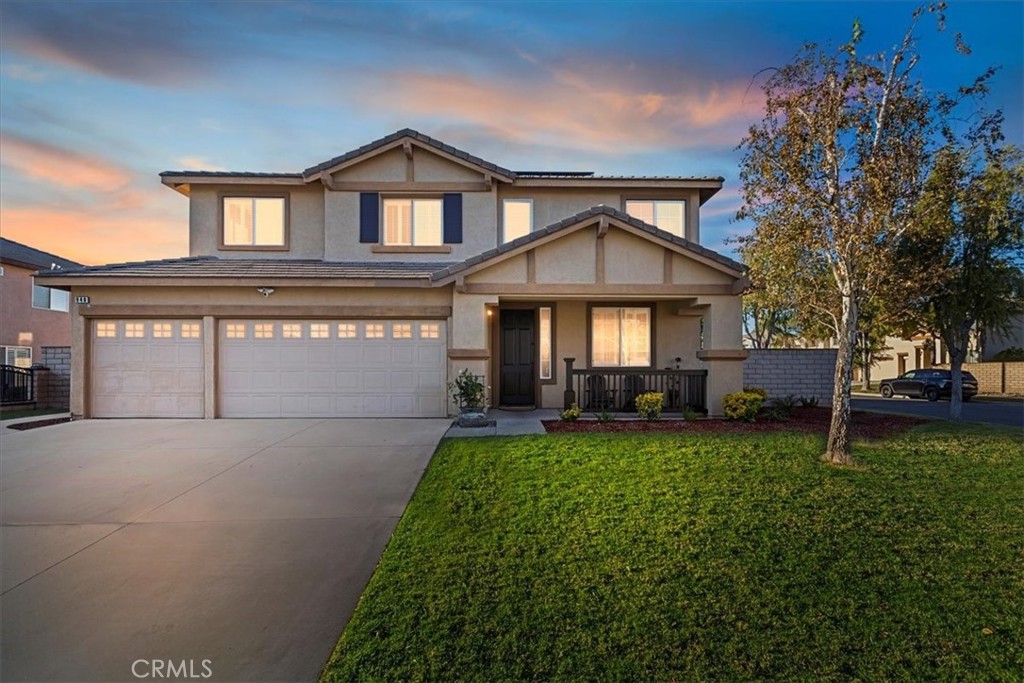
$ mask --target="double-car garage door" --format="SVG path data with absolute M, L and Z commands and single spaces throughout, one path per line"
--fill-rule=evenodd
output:
M 221 417 L 443 417 L 446 412 L 446 338 L 444 321 L 432 320 L 220 320 L 217 324 L 216 378 L 217 414 Z M 95 417 L 202 417 L 204 412 L 204 345 L 201 321 L 99 320 L 93 322 L 91 412 Z

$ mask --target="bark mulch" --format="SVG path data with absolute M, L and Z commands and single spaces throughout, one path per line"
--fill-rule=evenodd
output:
M 72 421 L 72 417 L 63 417 L 59 418 L 56 418 L 26 422 L 8 425 L 7 428 L 21 431 L 43 427 L 70 422 Z
M 663 419 L 655 421 L 631 420 L 618 420 L 604 423 L 582 419 L 575 422 L 564 422 L 557 420 L 542 421 L 548 433 L 587 432 L 603 432 L 608 433 L 625 432 L 688 433 L 753 433 L 798 432 L 828 434 L 831 417 L 831 409 L 823 407 L 796 408 L 787 421 L 771 421 L 739 422 L 720 419 L 701 419 L 693 421 L 674 419 Z M 851 429 L 853 438 L 880 439 L 896 435 L 929 421 L 918 417 L 851 411 Z

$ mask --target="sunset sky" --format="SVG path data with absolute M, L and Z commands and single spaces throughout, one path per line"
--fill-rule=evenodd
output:
M 868 50 L 891 48 L 907 27 L 914 4 L 881 2 L 506 3 L 354 3 L 20 2 L 4 0 L 0 10 L 0 230 L 6 237 L 89 264 L 181 256 L 187 253 L 188 200 L 159 183 L 159 171 L 185 169 L 295 172 L 404 127 L 414 128 L 503 166 L 523 170 L 583 170 L 627 174 L 723 175 L 726 188 L 703 208 L 702 242 L 727 252 L 726 238 L 748 228 L 731 220 L 739 202 L 736 146 L 748 126 L 761 118 L 758 71 L 788 62 L 804 42 L 844 42 L 856 17 L 860 17 Z M 922 76 L 931 88 L 950 89 L 994 65 L 1000 65 L 989 104 L 1005 109 L 1009 141 L 1024 144 L 1024 2 L 955 2 L 949 3 L 947 32 L 937 32 L 931 19 L 921 24 Z M 968 58 L 956 53 L 952 39 L 959 31 L 974 51 Z

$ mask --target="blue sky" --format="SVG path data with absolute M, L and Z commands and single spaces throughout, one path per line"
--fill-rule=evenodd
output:
M 88 263 L 180 256 L 187 252 L 188 200 L 160 185 L 157 173 L 170 169 L 297 171 L 404 127 L 412 127 L 506 167 L 525 170 L 572 169 L 625 174 L 723 175 L 726 188 L 703 208 L 702 242 L 723 251 L 726 238 L 749 228 L 730 221 L 739 203 L 736 147 L 747 127 L 761 117 L 757 72 L 788 62 L 805 42 L 842 43 L 859 17 L 868 50 L 889 49 L 904 33 L 915 4 L 898 2 L 461 3 L 87 2 L 6 2 L 0 8 L 0 228 L 5 236 Z M 950 2 L 945 33 L 929 18 L 920 25 L 921 75 L 928 87 L 948 90 L 997 64 L 990 105 L 1005 110 L 1008 141 L 1024 143 L 1024 2 Z M 969 57 L 957 54 L 952 44 L 957 31 L 974 50 Z

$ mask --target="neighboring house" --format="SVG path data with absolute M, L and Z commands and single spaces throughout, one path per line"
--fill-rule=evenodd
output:
M 985 332 L 981 335 L 982 339 L 982 348 L 981 361 L 990 361 L 1001 352 L 1011 349 L 1024 349 L 1024 314 L 1017 314 L 1011 320 L 1006 330 Z
M 741 294 L 747 282 L 742 264 L 700 246 L 700 207 L 722 187 L 722 178 L 602 176 L 584 172 L 513 172 L 407 128 L 299 173 L 163 172 L 162 182 L 190 199 L 190 257 L 47 273 L 39 279 L 89 301 L 74 305 L 72 413 L 96 417 L 137 416 L 214 417 L 444 416 L 452 411 L 446 385 L 464 368 L 485 377 L 490 405 L 561 408 L 571 399 L 586 408 L 630 409 L 632 396 L 644 389 L 663 390 L 672 409 L 687 405 L 720 414 L 722 395 L 742 387 Z M 566 358 L 575 359 L 572 377 L 566 378 Z
M 69 312 L 69 295 L 67 291 L 42 286 L 34 281 L 34 272 L 41 270 L 80 268 L 82 264 L 0 237 L 0 327 L 0 363 L 28 368 L 40 360 L 42 346 L 71 346 L 71 316 Z

